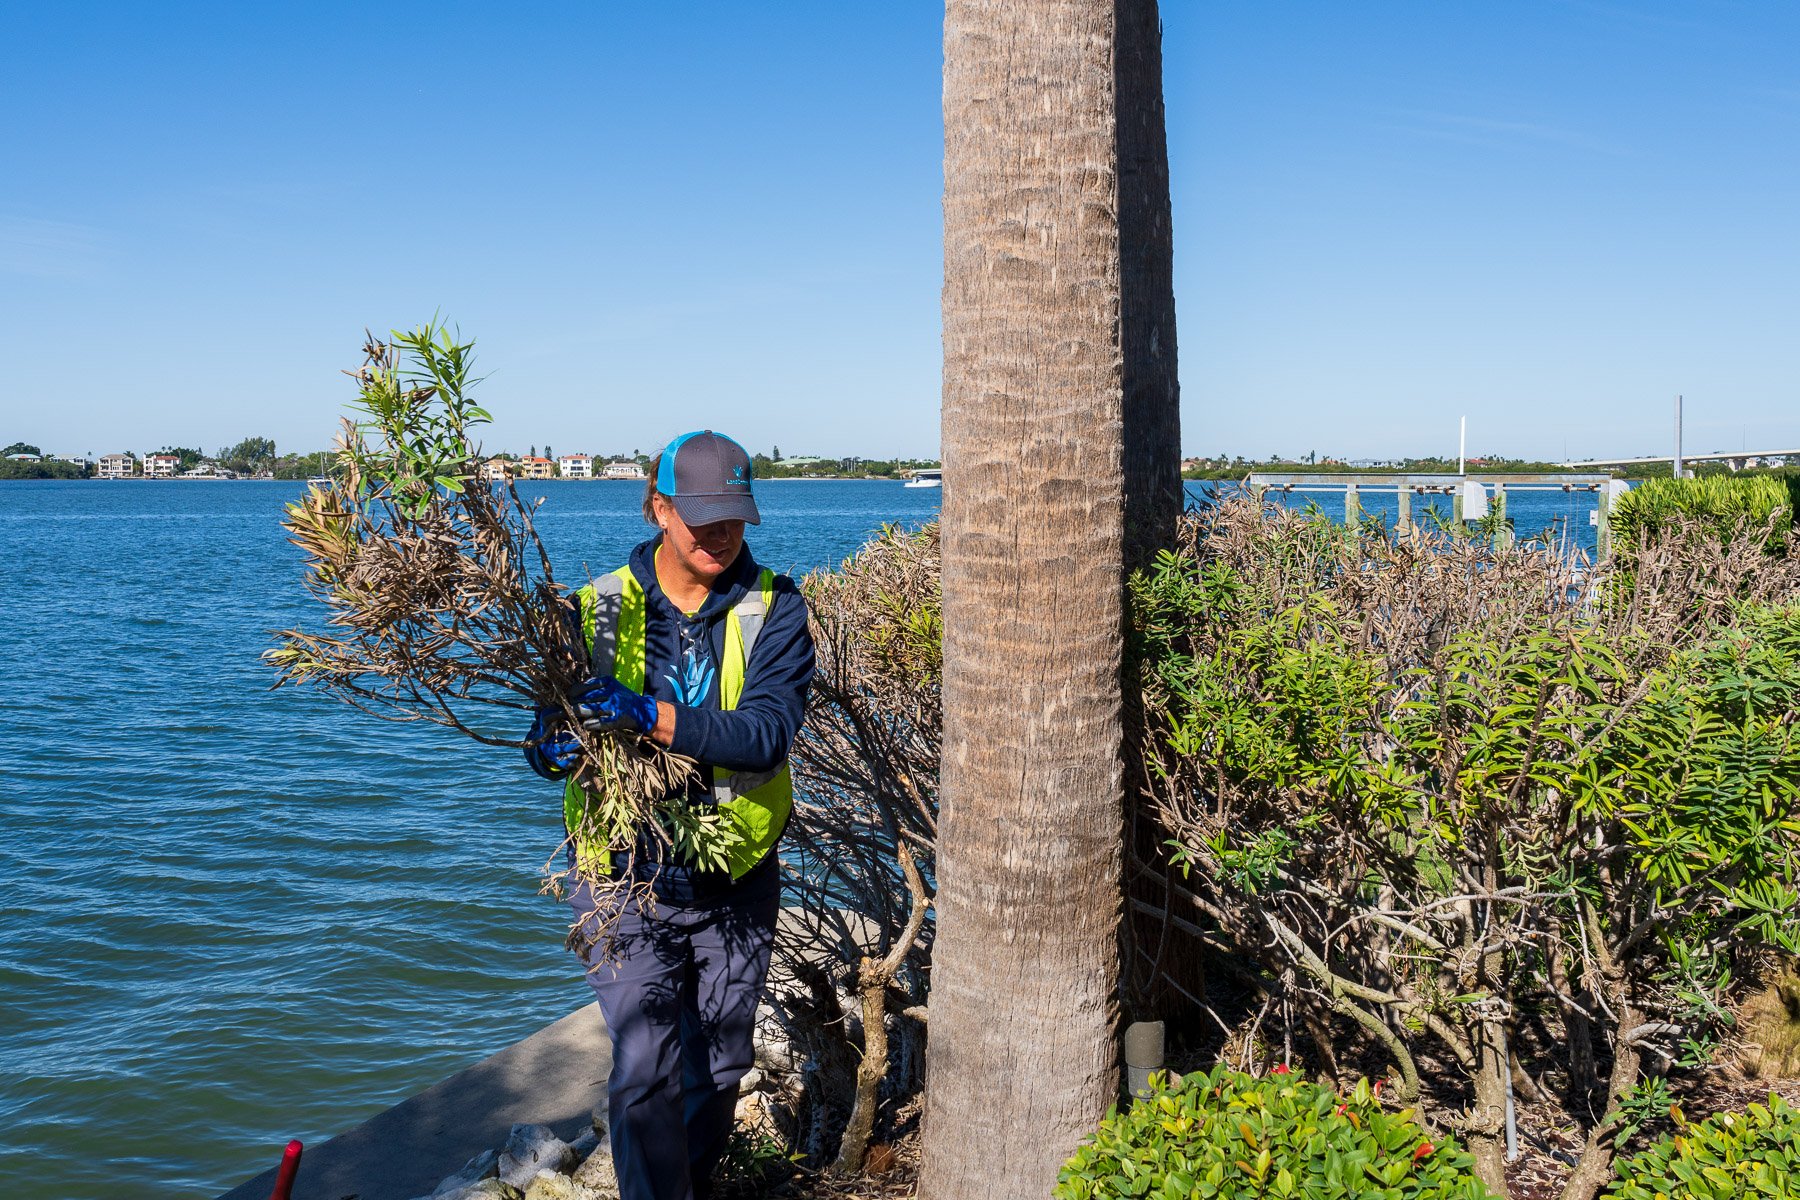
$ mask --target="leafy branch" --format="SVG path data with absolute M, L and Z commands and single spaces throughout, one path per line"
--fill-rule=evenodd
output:
M 264 657 L 280 673 L 276 686 L 310 686 L 384 720 L 440 724 L 488 746 L 519 748 L 533 709 L 550 707 L 581 742 L 574 774 L 586 802 L 569 838 L 594 853 L 577 865 L 578 874 L 601 885 L 609 878 L 612 852 L 632 853 L 647 838 L 707 866 L 722 863 L 734 835 L 715 811 L 680 799 L 695 765 L 638 736 L 584 730 L 570 699 L 590 672 L 570 591 L 557 581 L 528 504 L 510 482 L 480 479 L 478 430 L 492 418 L 472 400 L 474 345 L 436 321 L 384 341 L 368 336 L 360 368 L 348 372 L 358 389 L 337 441 L 333 476 L 286 507 L 284 526 L 305 560 L 305 587 L 319 606 L 323 627 L 282 629 Z

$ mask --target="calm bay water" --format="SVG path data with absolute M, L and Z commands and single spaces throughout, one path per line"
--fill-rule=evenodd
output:
M 562 951 L 563 906 L 536 894 L 538 869 L 560 840 L 559 801 L 511 752 L 483 748 L 439 729 L 380 723 L 308 692 L 268 690 L 273 674 L 258 661 L 271 629 L 311 619 L 279 518 L 297 483 L 0 483 L 0 560 L 7 564 L 0 627 L 0 961 L 0 1196 L 31 1193 L 71 1200 L 211 1196 L 274 1163 L 288 1136 L 313 1141 L 336 1133 L 588 1001 L 575 961 Z M 934 516 L 940 492 L 881 482 L 768 481 L 757 488 L 766 522 L 749 539 L 760 560 L 785 571 L 834 564 L 885 522 L 917 523 Z M 565 580 L 612 568 L 643 535 L 639 485 L 600 482 L 543 484 L 539 525 Z
M 211 1196 L 273 1163 L 288 1136 L 314 1141 L 340 1131 L 588 1001 L 589 994 L 562 946 L 562 905 L 536 895 L 539 868 L 560 839 L 557 797 L 510 752 L 482 748 L 441 730 L 380 723 L 307 692 L 267 690 L 273 675 L 258 661 L 270 629 L 310 620 L 294 552 L 277 523 L 296 483 L 0 483 L 0 560 L 7 565 L 0 638 L 9 653 L 0 681 L 0 1196 L 25 1192 L 82 1200 Z M 758 486 L 766 524 L 749 535 L 761 560 L 786 571 L 831 565 L 887 522 L 918 523 L 935 515 L 940 492 L 881 482 L 768 482 Z M 637 485 L 543 484 L 539 525 L 566 581 L 612 567 L 643 534 Z M 1515 494 L 1511 510 L 1521 534 L 1561 520 L 1589 547 L 1591 496 Z M 1327 516 L 1342 517 L 1341 497 L 1317 497 Z M 1369 495 L 1366 510 L 1394 506 Z

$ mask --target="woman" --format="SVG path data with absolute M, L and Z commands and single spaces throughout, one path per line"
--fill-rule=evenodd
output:
M 594 888 L 578 879 L 569 898 L 589 936 L 577 938 L 614 1047 L 608 1114 L 621 1200 L 703 1199 L 732 1127 L 739 1080 L 752 1064 L 752 1032 L 779 909 L 779 866 L 774 851 L 792 803 L 786 756 L 803 717 L 815 659 L 805 604 L 791 580 L 758 565 L 744 542 L 744 526 L 759 523 L 749 456 L 734 440 L 708 430 L 676 437 L 656 460 L 645 495 L 644 515 L 660 532 L 634 549 L 627 564 L 580 589 L 583 637 L 594 673 L 577 698 L 588 727 L 635 731 L 701 764 L 683 800 L 721 806 L 742 837 L 723 869 L 705 870 L 643 842 L 634 854 L 610 854 L 612 877 L 648 886 L 656 900 L 621 912 L 604 957 L 592 948 L 597 927 Z M 545 709 L 525 755 L 546 778 L 565 779 L 576 755 L 573 736 L 545 729 Z M 565 784 L 565 815 L 581 862 L 580 817 L 588 801 L 572 779 Z

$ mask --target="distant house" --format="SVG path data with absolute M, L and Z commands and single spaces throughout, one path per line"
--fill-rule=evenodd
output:
M 180 460 L 176 455 L 154 454 L 144 458 L 144 476 L 151 478 L 172 478 L 176 476 Z
M 103 479 L 129 478 L 135 474 L 135 460 L 128 454 L 109 454 L 101 457 L 98 464 L 97 477 Z
M 590 479 L 593 474 L 591 456 L 582 454 L 560 456 L 557 460 L 558 472 L 562 478 L 579 479 Z
M 56 461 L 66 462 L 79 467 L 85 472 L 89 465 L 89 461 L 84 455 L 59 455 L 54 456 Z
M 539 456 L 522 458 L 518 467 L 521 478 L 533 480 L 550 479 L 555 477 L 555 464 L 552 460 Z
M 604 469 L 603 478 L 609 479 L 642 480 L 646 477 L 640 465 L 633 461 L 619 460 L 608 463 Z
M 505 482 L 513 475 L 511 465 L 506 459 L 499 457 L 494 457 L 483 463 L 478 472 L 480 479 L 485 482 Z
M 785 468 L 799 468 L 814 467 L 826 464 L 837 466 L 837 460 L 829 460 L 814 456 L 792 456 L 777 461 L 774 465 Z
M 36 454 L 26 453 L 16 453 L 5 456 L 9 461 L 29 462 L 38 462 L 42 461 L 42 456 Z

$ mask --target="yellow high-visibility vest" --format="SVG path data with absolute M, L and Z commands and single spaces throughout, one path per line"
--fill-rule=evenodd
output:
M 594 580 L 577 591 L 584 643 L 594 669 L 608 671 L 624 686 L 644 693 L 646 677 L 646 594 L 627 565 Z M 718 806 L 742 838 L 728 853 L 728 868 L 735 881 L 757 866 L 779 839 L 792 809 L 792 779 L 785 759 L 773 771 L 741 772 L 712 767 L 712 788 Z M 774 599 L 774 571 L 763 567 L 756 588 L 747 591 L 728 611 L 719 683 L 721 711 L 734 710 L 742 694 L 749 658 Z M 575 836 L 578 862 L 592 863 L 609 849 L 582 836 L 592 825 L 585 819 L 595 806 L 605 804 L 604 797 L 591 794 L 571 776 L 564 790 L 565 825 Z

